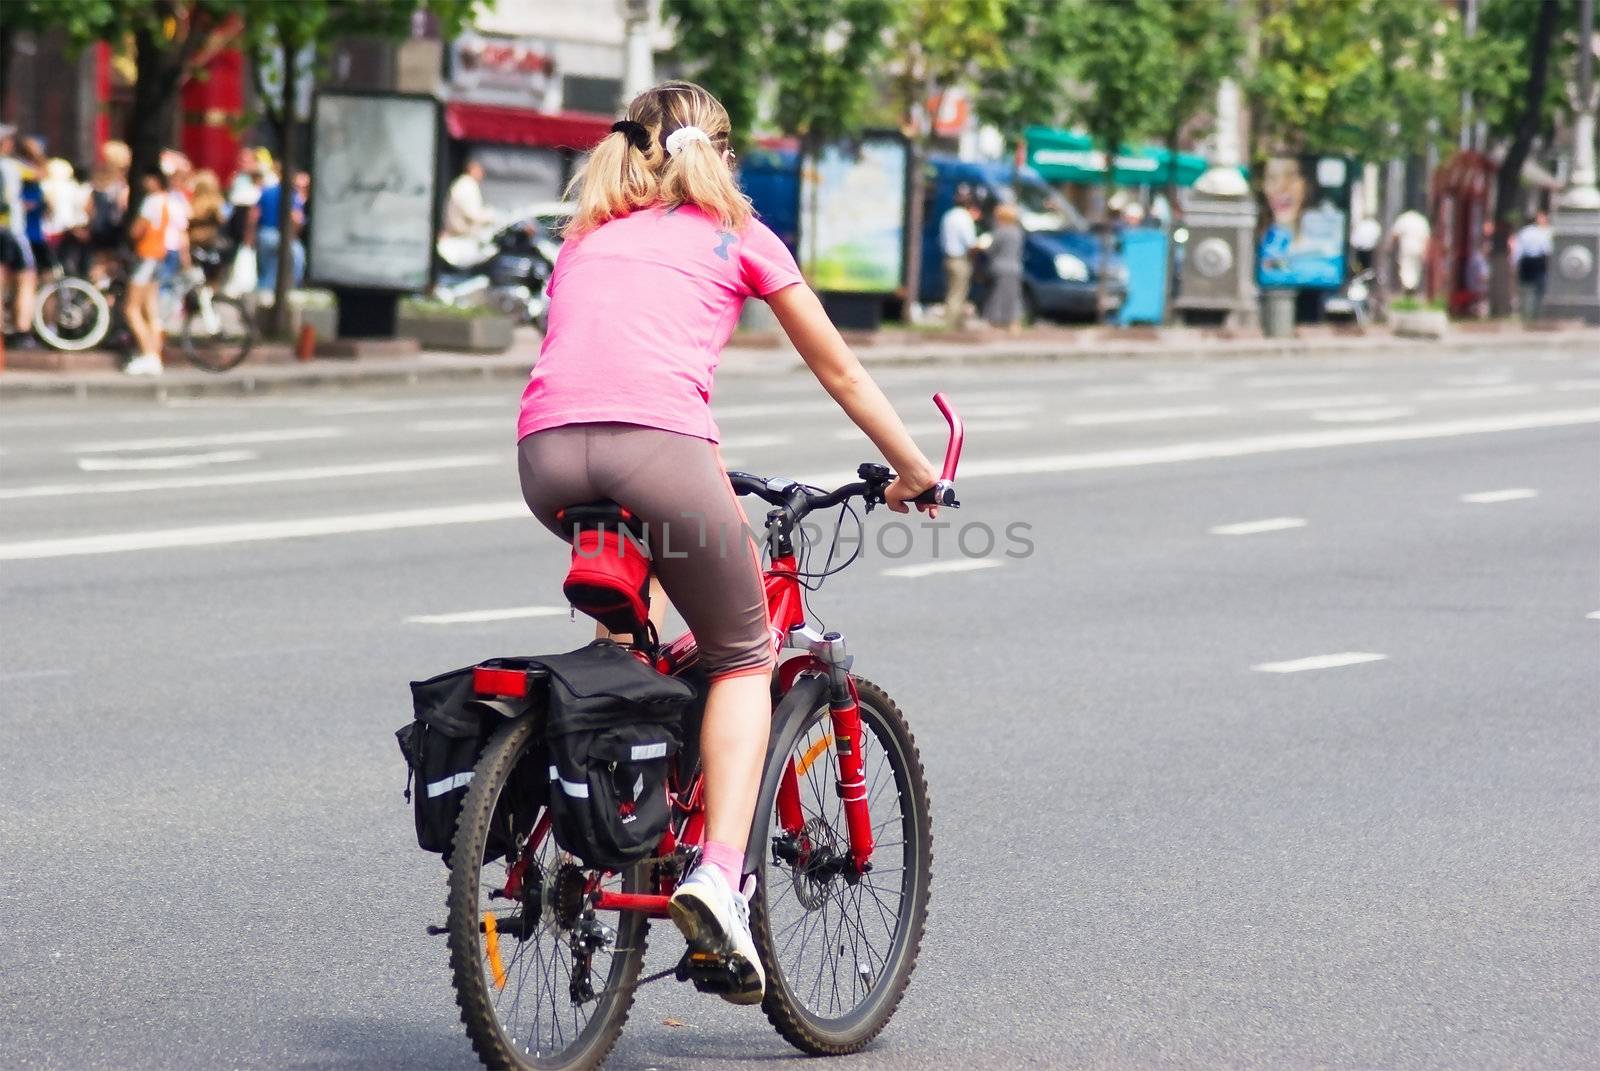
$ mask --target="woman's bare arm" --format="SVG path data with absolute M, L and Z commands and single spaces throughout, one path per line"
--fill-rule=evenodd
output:
M 792 343 L 823 387 L 879 450 L 898 476 L 886 493 L 890 508 L 905 513 L 905 502 L 935 484 L 939 472 L 915 444 L 895 410 L 832 324 L 815 293 L 805 284 L 794 284 L 767 296 L 767 301 Z

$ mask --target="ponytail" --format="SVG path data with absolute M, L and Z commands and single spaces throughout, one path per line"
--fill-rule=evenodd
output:
M 609 221 L 656 204 L 695 204 L 729 230 L 741 230 L 751 217 L 750 203 L 737 186 L 723 158 L 731 127 L 724 107 L 705 89 L 688 82 L 668 82 L 641 93 L 630 103 L 625 116 L 597 146 L 567 188 L 567 198 L 577 202 L 577 210 L 565 233 L 578 236 Z M 669 154 L 665 147 L 674 132 L 693 127 L 706 136 L 672 138 L 674 152 Z

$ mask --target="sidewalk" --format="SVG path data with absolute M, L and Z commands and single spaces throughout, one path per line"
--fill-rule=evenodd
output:
M 1531 330 L 1507 325 L 1465 325 L 1440 340 L 1401 338 L 1384 331 L 1360 334 L 1302 328 L 1297 339 L 1232 338 L 1225 332 L 1170 328 L 1039 328 L 1014 338 L 987 332 L 937 332 L 886 330 L 870 336 L 847 336 L 868 368 L 948 364 L 976 366 L 1119 358 L 1293 358 L 1350 353 L 1385 354 L 1586 347 L 1600 355 L 1600 328 L 1569 326 Z M 225 374 L 194 370 L 175 360 L 161 377 L 129 377 L 114 371 L 32 371 L 11 367 L 0 372 L 0 402 L 37 398 L 115 399 L 238 396 L 314 388 L 411 385 L 526 377 L 537 354 L 537 334 L 529 331 L 505 354 L 487 356 L 427 351 L 404 357 L 321 358 L 301 363 L 270 347 L 263 362 L 253 359 Z M 773 377 L 800 372 L 803 364 L 779 334 L 753 333 L 739 335 L 723 354 L 719 375 Z

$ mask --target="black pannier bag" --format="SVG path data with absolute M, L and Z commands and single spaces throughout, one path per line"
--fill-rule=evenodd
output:
M 662 675 L 613 642 L 600 640 L 572 653 L 533 660 L 550 672 L 546 728 L 549 768 L 548 797 L 557 844 L 592 867 L 618 869 L 650 857 L 666 828 L 670 812 L 666 786 L 669 763 L 680 747 L 683 717 L 695 700 L 695 690 L 686 682 Z
M 466 667 L 411 684 L 415 720 L 395 733 L 411 774 L 406 793 L 413 804 L 418 845 L 424 850 L 448 856 L 460 807 L 478 759 L 499 718 L 487 719 L 482 708 L 474 706 L 473 667 Z

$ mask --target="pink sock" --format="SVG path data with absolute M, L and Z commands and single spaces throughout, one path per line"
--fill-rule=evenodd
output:
M 716 867 L 721 871 L 727 880 L 729 887 L 738 893 L 742 882 L 742 871 L 745 853 L 743 849 L 722 842 L 708 841 L 703 848 L 702 863 Z

